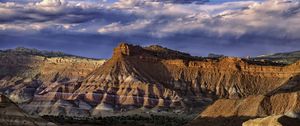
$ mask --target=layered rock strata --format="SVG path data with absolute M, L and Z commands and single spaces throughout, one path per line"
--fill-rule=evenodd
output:
M 56 126 L 56 124 L 49 122 L 39 117 L 29 115 L 25 113 L 25 112 L 12 102 L 5 96 L 1 94 L 0 95 L 0 125 L 5 126 Z
M 22 107 L 26 110 L 33 114 L 48 115 L 95 116 L 101 115 L 102 111 L 126 111 L 138 108 L 147 109 L 166 109 L 188 111 L 206 106 L 215 100 L 220 98 L 232 100 L 232 108 L 236 107 L 237 102 L 247 104 L 243 102 L 242 98 L 255 97 L 261 98 L 264 102 L 265 97 L 269 97 L 279 92 L 285 92 L 288 86 L 295 86 L 295 84 L 286 84 L 291 80 L 295 80 L 295 76 L 300 72 L 300 63 L 285 66 L 267 62 L 260 62 L 237 58 L 230 57 L 212 58 L 205 58 L 190 56 L 189 54 L 180 52 L 157 46 L 142 47 L 124 43 L 120 43 L 114 50 L 112 58 L 101 65 L 102 61 L 98 61 L 86 59 L 62 58 L 48 58 L 37 56 L 23 57 L 18 60 L 14 61 L 7 56 L 2 60 L 1 69 L 10 72 L 3 74 L 1 81 L 2 89 L 10 95 L 16 101 L 23 102 Z M 29 80 L 22 78 L 24 76 L 32 76 Z M 250 114 L 260 113 L 260 108 L 255 112 L 251 112 Z M 28 75 L 23 75 L 23 73 L 35 73 Z M 10 68 L 16 68 L 12 71 Z

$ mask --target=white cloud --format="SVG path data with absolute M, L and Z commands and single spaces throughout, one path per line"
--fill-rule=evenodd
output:
M 128 34 L 132 34 L 136 31 L 141 30 L 145 28 L 149 25 L 150 25 L 151 21 L 145 20 L 138 20 L 134 22 L 129 24 L 123 25 L 118 22 L 118 23 L 115 22 L 105 26 L 99 29 L 98 30 L 99 33 L 104 34 L 115 33 Z
M 115 3 L 109 4 L 82 1 L 80 2 L 61 0 L 45 0 L 41 2 L 21 4 L 12 2 L 0 3 L 0 23 L 2 26 L 2 30 L 11 29 L 22 29 L 27 28 L 30 30 L 38 30 L 58 28 L 57 30 L 73 32 L 81 32 L 107 34 L 114 34 L 125 33 L 121 35 L 131 35 L 135 34 L 144 35 L 148 35 L 159 38 L 171 36 L 178 34 L 185 34 L 189 35 L 204 34 L 217 37 L 228 36 L 239 37 L 247 34 L 277 38 L 281 38 L 288 37 L 294 39 L 300 39 L 298 35 L 300 32 L 300 6 L 298 0 L 278 0 L 256 1 L 238 1 L 213 4 L 175 4 L 171 2 L 162 2 L 155 0 L 121 0 Z M 23 27 L 29 24 L 39 24 L 32 27 Z M 13 28 L 19 26 L 21 28 Z M 72 24 L 77 24 L 76 26 Z
M 151 21 L 151 26 L 147 27 L 141 28 L 139 32 L 136 32 L 137 29 L 133 28 L 134 32 L 128 32 L 134 34 L 147 34 L 158 37 L 163 37 L 180 33 L 193 33 L 201 31 L 202 32 L 204 31 L 216 33 L 220 35 L 230 32 L 233 34 L 241 34 L 245 33 L 244 28 L 231 28 L 231 26 L 225 26 L 220 28 L 211 26 L 207 26 L 207 23 L 213 23 L 218 22 L 222 24 L 223 22 L 219 19 L 220 15 L 236 13 L 241 11 L 245 8 L 257 2 L 252 1 L 240 2 L 231 2 L 219 4 L 205 4 L 201 5 L 197 4 L 179 4 L 165 3 L 153 1 L 139 0 L 120 0 L 119 2 L 115 3 L 112 7 L 116 9 L 119 9 L 125 12 L 132 13 L 140 16 L 144 20 Z M 121 29 L 125 27 L 130 30 L 129 26 L 134 27 L 137 21 L 132 21 L 132 25 L 116 23 L 113 23 L 105 27 L 101 27 L 99 31 L 105 31 L 110 28 L 110 33 L 117 32 Z
M 65 2 L 62 0 L 44 0 L 39 3 L 36 4 L 38 5 L 47 7 L 52 6 L 60 6 Z
M 122 31 L 122 29 L 126 29 L 127 32 L 134 34 L 148 34 L 158 37 L 164 37 L 177 34 L 202 34 L 204 33 L 212 36 L 215 35 L 219 37 L 228 35 L 238 37 L 248 34 L 277 38 L 288 37 L 295 39 L 298 38 L 300 23 L 299 19 L 300 11 L 299 1 L 295 0 L 272 0 L 256 2 L 258 1 L 245 1 L 227 2 L 219 4 L 206 4 L 202 5 L 188 4 L 177 4 L 138 0 L 121 0 L 112 6 L 114 8 L 119 9 L 125 12 L 132 13 L 140 16 L 142 20 L 148 20 L 151 26 L 147 27 L 143 27 L 138 29 L 134 28 L 136 21 L 131 22 L 131 25 L 119 23 L 113 23 L 99 29 L 100 33 L 109 31 L 111 33 Z
M 4 31 L 8 31 L 6 30 L 10 31 L 14 30 L 15 31 L 22 31 L 30 33 L 30 32 L 37 31 L 44 29 L 48 27 L 48 25 L 41 23 L 34 23 L 30 24 L 0 24 L 0 32 L 1 30 Z

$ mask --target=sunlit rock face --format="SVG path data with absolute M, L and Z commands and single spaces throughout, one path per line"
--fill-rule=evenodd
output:
M 117 108 L 122 108 L 128 106 L 133 106 L 137 108 L 144 107 L 148 108 L 159 107 L 165 107 L 169 108 L 176 107 L 182 107 L 182 103 L 190 107 L 196 106 L 200 107 L 204 99 L 210 101 L 216 98 L 240 98 L 255 94 L 264 94 L 277 88 L 297 71 L 289 67 L 256 65 L 238 58 L 205 59 L 193 57 L 188 54 L 167 49 L 160 46 L 150 46 L 144 48 L 123 43 L 114 49 L 113 57 L 87 77 L 78 90 L 76 90 L 72 98 L 76 99 L 81 98 L 85 99 L 92 103 L 99 104 L 109 104 Z
M 212 105 L 208 106 L 205 110 L 201 112 L 197 118 L 190 122 L 190 125 L 200 125 L 198 126 L 207 125 L 212 125 L 216 126 L 223 125 L 233 125 L 254 126 L 289 126 L 296 125 L 300 124 L 299 120 L 300 108 L 300 78 L 298 73 L 294 74 L 278 87 L 269 92 L 265 94 L 255 94 L 248 96 L 244 98 L 234 99 L 219 99 L 215 101 Z M 297 70 L 299 63 L 295 63 L 294 65 L 287 66 Z M 205 124 L 201 124 L 206 120 L 210 120 L 210 122 Z M 233 119 L 235 121 L 229 121 Z
M 278 116 L 269 116 L 264 118 L 260 118 L 254 119 L 244 122 L 242 126 L 291 126 L 295 125 L 295 126 L 300 124 L 300 119 L 288 117 L 289 116 L 280 115 L 276 115 Z
M 203 111 L 201 114 L 202 117 L 221 117 L 219 116 L 226 117 L 240 116 L 249 117 L 262 117 L 270 115 L 281 115 L 286 114 L 290 116 L 295 116 L 293 117 L 297 118 L 297 114 L 291 112 L 300 112 L 300 100 L 299 102 L 300 96 L 300 92 L 294 92 L 292 93 L 283 93 L 277 94 L 270 96 L 256 95 L 258 96 L 250 96 L 244 99 L 222 99 L 218 100 L 213 104 Z M 223 108 L 221 109 L 215 109 L 217 108 Z
M 21 107 L 31 114 L 48 115 L 89 116 L 93 116 L 106 115 L 102 112 L 112 112 L 116 111 L 121 112 L 139 109 L 157 110 L 161 109 L 180 110 L 184 112 L 192 111 L 193 108 L 200 108 L 205 107 L 216 99 L 223 98 L 232 100 L 232 108 L 236 108 L 234 103 L 239 103 L 246 108 L 248 103 L 253 104 L 253 109 L 258 108 L 253 112 L 243 112 L 254 115 L 265 113 L 260 111 L 259 101 L 266 101 L 265 95 L 273 96 L 278 92 L 285 92 L 286 88 L 298 86 L 291 82 L 297 82 L 296 76 L 299 71 L 299 63 L 286 66 L 264 62 L 259 62 L 238 58 L 227 57 L 215 58 L 203 58 L 190 56 L 189 54 L 172 50 L 156 45 L 147 47 L 143 47 L 122 43 L 114 49 L 112 58 L 106 61 L 89 59 L 77 57 L 63 56 L 52 57 L 32 55 L 23 55 L 11 53 L 2 53 L 0 63 L 2 72 L 1 77 L 1 91 L 5 93 L 13 100 L 19 103 Z M 225 108 L 224 111 L 231 107 Z M 250 99 L 249 103 L 246 99 Z

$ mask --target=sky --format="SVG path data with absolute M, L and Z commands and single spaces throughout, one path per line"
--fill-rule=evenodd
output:
M 71 54 L 88 57 L 97 58 L 110 58 L 113 49 L 118 43 L 123 42 L 145 46 L 157 44 L 173 49 L 189 53 L 196 56 L 206 56 L 211 53 L 242 57 L 300 50 L 300 0 L 0 0 L 0 49 L 5 49 L 19 47 L 24 47 L 55 51 L 62 51 Z

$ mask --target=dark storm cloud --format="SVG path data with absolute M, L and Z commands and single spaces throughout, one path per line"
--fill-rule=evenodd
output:
M 69 53 L 93 57 L 103 57 L 107 58 L 111 55 L 112 48 L 122 41 L 143 45 L 158 44 L 175 49 L 192 53 L 194 55 L 206 55 L 209 53 L 215 53 L 238 56 L 257 55 L 274 52 L 296 50 L 300 47 L 300 5 L 298 0 L 291 0 L 245 1 L 239 1 L 209 4 L 193 4 L 197 0 L 185 1 L 183 5 L 181 0 L 121 0 L 115 3 L 110 4 L 83 2 L 68 2 L 60 0 L 44 0 L 46 1 L 22 4 L 18 3 L 0 3 L 0 48 L 9 48 L 17 46 L 25 46 L 53 50 L 61 50 Z
M 127 20 L 134 19 L 135 15 L 129 13 L 125 13 L 122 11 L 114 9 L 110 9 L 105 7 L 100 7 L 96 5 L 83 5 L 65 4 L 57 6 L 44 5 L 36 3 L 37 4 L 32 4 L 25 6 L 13 3 L 4 3 L 0 5 L 1 9 L 0 18 L 0 23 L 22 23 L 27 22 L 31 23 L 42 22 L 50 22 L 50 21 L 58 23 L 82 23 L 97 19 L 101 19 L 107 22 L 111 22 L 120 21 L 120 19 L 125 19 L 121 21 L 127 22 Z

